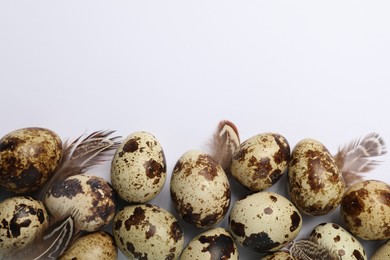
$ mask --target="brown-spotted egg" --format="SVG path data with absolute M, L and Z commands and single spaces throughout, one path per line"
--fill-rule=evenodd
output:
M 111 170 L 111 182 L 114 188 L 118 193 L 121 198 L 129 202 L 143 203 L 149 201 L 159 194 L 163 187 L 166 179 L 166 162 L 163 150 L 159 142 L 152 134 L 145 132 L 136 132 L 127 137 L 118 148 L 112 161 Z
M 292 241 L 299 233 L 302 227 L 302 218 L 297 208 L 286 198 L 276 193 L 263 191 L 255 193 L 237 201 L 231 210 L 229 218 L 229 225 L 233 236 L 237 242 L 246 247 L 248 247 L 260 252 L 273 252 L 278 250 Z
M 176 218 L 170 213 L 164 209 L 154 205 L 148 204 L 141 204 L 126 207 L 117 213 L 114 219 L 113 228 L 113 234 L 118 247 L 124 255 L 130 259 L 154 259 L 158 260 L 163 259 L 178 259 L 183 249 L 184 243 L 184 237 L 183 230 Z
M 20 251 L 31 245 L 46 229 L 49 223 L 48 215 L 44 206 L 41 202 L 30 197 L 18 196 L 16 197 L 8 198 L 0 203 L 0 260 L 3 257 L 7 258 L 7 255 Z
M 109 233 L 101 231 L 96 231 L 98 232 L 88 233 L 79 238 L 75 241 L 72 244 L 61 256 L 58 260 L 67 260 L 88 259 L 111 260 L 117 260 L 117 248 L 113 237 Z
M 243 142 L 238 148 L 233 155 L 230 169 L 233 177 L 240 183 L 251 190 L 256 191 L 261 191 L 273 185 L 279 180 L 286 170 L 290 156 L 290 148 L 286 139 L 281 135 L 274 133 L 263 133 L 252 137 Z
M 220 222 L 224 217 L 229 209 L 231 193 L 228 178 L 220 165 L 214 161 L 210 155 L 198 151 L 192 150 L 183 154 L 177 162 L 173 170 L 170 183 L 170 192 L 172 201 L 175 208 L 183 220 L 198 227 L 203 228 L 212 226 Z
M 333 157 L 325 146 L 319 142 L 313 139 L 304 139 L 295 146 L 291 155 L 288 172 L 288 192 L 293 203 L 303 212 L 310 215 L 324 215 L 334 210 L 340 203 L 345 190 L 345 183 L 338 167 L 337 166 Z
M 4 187 L 8 190 L 17 193 L 29 193 L 37 190 L 45 184 L 50 178 L 59 165 L 62 155 L 62 142 L 58 135 L 49 129 L 34 127 L 29 127 L 16 130 L 9 133 L 0 139 L 0 186 Z
M 238 252 L 237 247 L 234 241 L 229 232 L 227 232 L 224 228 L 219 227 L 213 228 L 203 232 L 195 237 L 191 240 L 183 251 L 181 255 L 180 260 L 193 260 L 214 259 L 218 259 L 229 260 L 238 259 Z
M 377 249 L 371 257 L 371 260 L 379 260 L 390 259 L 390 240 L 387 240 L 386 242 Z
M 338 224 L 332 223 L 323 223 L 316 226 L 313 230 L 310 235 L 310 240 L 322 246 L 332 253 L 336 255 L 341 259 L 350 259 L 363 260 L 367 259 L 366 253 L 361 243 L 351 234 Z
M 75 225 L 77 229 L 91 232 L 96 231 L 100 228 L 110 223 L 115 214 L 116 204 L 114 197 L 114 192 L 109 182 L 102 178 L 97 176 L 87 175 L 75 175 L 53 185 L 53 186 L 48 192 L 45 198 L 45 204 L 49 212 L 58 219 L 60 219 L 72 213 L 75 215 Z
M 345 228 L 357 237 L 367 240 L 382 240 L 390 238 L 390 185 L 384 182 L 377 180 L 366 180 L 354 184 L 346 191 L 342 200 L 340 210 L 342 218 L 345 224 Z

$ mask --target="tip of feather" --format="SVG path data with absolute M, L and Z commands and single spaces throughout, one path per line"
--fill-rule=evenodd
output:
M 240 140 L 238 130 L 235 124 L 228 120 L 223 120 L 219 122 L 219 123 L 216 129 L 210 142 L 209 143 L 210 153 L 214 160 L 220 164 L 225 171 L 229 169 L 231 161 L 233 154 L 240 144 Z
M 336 163 L 340 170 L 342 174 L 347 187 L 348 187 L 357 182 L 363 180 L 362 174 L 370 171 L 374 169 L 380 162 L 373 158 L 385 155 L 387 152 L 386 145 L 382 137 L 377 133 L 373 132 L 363 137 L 355 139 L 350 142 L 344 146 L 339 148 L 338 153 L 334 156 Z

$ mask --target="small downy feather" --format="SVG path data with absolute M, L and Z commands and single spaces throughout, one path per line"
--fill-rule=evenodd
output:
M 63 149 L 63 156 L 60 165 L 52 177 L 40 191 L 37 196 L 39 200 L 44 201 L 44 198 L 47 193 L 55 183 L 62 181 L 71 176 L 84 173 L 85 172 L 94 166 L 107 160 L 112 156 L 119 145 L 118 137 L 108 137 L 115 132 L 113 131 L 97 131 L 85 137 L 83 135 L 77 138 L 73 142 L 68 141 L 64 142 Z
M 299 260 L 336 260 L 340 259 L 339 256 L 334 254 L 335 253 L 330 252 L 324 247 L 308 240 L 300 240 L 298 241 L 293 241 L 289 249 L 290 253 L 290 254 L 294 259 Z
M 370 171 L 374 169 L 380 162 L 372 158 L 386 154 L 386 146 L 384 141 L 380 135 L 376 133 L 370 133 L 370 134 L 352 141 L 343 147 L 340 147 L 337 154 L 334 156 L 336 163 L 341 171 L 345 182 L 347 187 L 348 187 L 357 182 L 363 180 L 362 174 Z
M 210 153 L 214 160 L 220 164 L 225 171 L 229 169 L 231 162 L 232 156 L 235 151 L 240 145 L 240 140 L 237 127 L 230 121 L 224 120 L 219 123 L 217 128 L 212 138 L 209 143 Z

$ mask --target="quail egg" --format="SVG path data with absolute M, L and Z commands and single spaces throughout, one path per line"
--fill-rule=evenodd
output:
M 240 183 L 251 190 L 256 191 L 261 191 L 275 184 L 281 177 L 287 169 L 290 156 L 290 148 L 286 139 L 281 135 L 274 133 L 265 133 L 263 134 L 255 135 L 242 143 L 238 148 L 233 155 L 232 161 L 230 169 L 233 177 Z
M 117 248 L 114 240 L 112 236 L 108 233 L 101 231 L 96 231 L 98 232 L 89 233 L 77 239 L 61 256 L 59 259 L 60 260 L 90 259 L 109 260 L 117 260 Z
M 20 251 L 28 247 L 45 231 L 49 224 L 48 215 L 44 206 L 41 202 L 30 197 L 20 196 L 9 198 L 0 203 L 0 259 L 3 257 L 7 258 L 7 256 L 15 251 Z
M 45 204 L 49 212 L 57 219 L 61 219 L 69 214 L 75 214 L 75 223 L 76 229 L 92 232 L 110 223 L 115 214 L 116 205 L 114 197 L 114 193 L 112 188 L 108 181 L 100 177 L 89 175 L 75 175 L 53 185 L 45 197 Z
M 323 223 L 316 226 L 313 230 L 310 235 L 310 240 L 322 246 L 328 250 L 342 259 L 350 259 L 363 260 L 367 259 L 366 253 L 361 243 L 356 238 L 343 228 L 339 225 L 334 223 Z
M 387 240 L 386 242 L 377 249 L 371 257 L 371 260 L 379 260 L 390 259 L 390 240 Z
M 163 150 L 159 142 L 152 134 L 145 132 L 136 132 L 127 137 L 118 148 L 112 161 L 111 172 L 111 180 L 113 187 L 118 193 L 121 198 L 129 202 L 142 203 L 149 201 L 158 195 L 163 188 L 166 178 L 166 162 Z
M 291 199 L 298 209 L 307 214 L 316 216 L 319 215 L 325 215 L 336 209 L 340 203 L 345 190 L 345 183 L 338 167 L 337 166 L 333 157 L 325 146 L 319 142 L 313 139 L 304 139 L 295 146 L 292 153 L 288 171 L 288 191 Z
M 229 182 L 227 177 L 221 166 L 212 159 L 212 157 L 199 151 L 192 150 L 185 153 L 180 157 L 175 166 L 171 177 L 170 188 L 171 199 L 176 210 L 183 220 L 198 227 L 203 228 L 210 227 L 220 222 L 226 214 L 229 208 L 231 195 Z
M 0 139 L 0 186 L 4 187 L 8 190 L 19 194 L 24 193 L 29 193 L 37 190 L 45 184 L 50 178 L 59 165 L 62 155 L 62 142 L 58 135 L 52 131 L 44 128 L 32 127 L 15 130 L 9 133 Z
M 183 251 L 181 255 L 180 260 L 192 260 L 215 259 L 220 259 L 229 260 L 238 259 L 238 251 L 235 243 L 233 239 L 229 233 L 223 228 L 217 227 L 218 228 L 213 228 L 203 232 L 195 237 L 191 240 Z
M 237 201 L 231 210 L 229 218 L 229 224 L 232 234 L 236 241 L 242 245 L 253 249 L 259 252 L 273 252 L 278 250 L 292 241 L 299 233 L 302 227 L 302 218 L 297 208 L 286 198 L 276 193 L 263 191 L 255 193 Z
M 366 180 L 353 184 L 346 192 L 342 200 L 340 210 L 342 218 L 345 224 L 345 228 L 357 237 L 367 240 L 382 240 L 390 238 L 390 185 L 384 182 L 376 180 Z
M 130 259 L 154 259 L 158 260 L 163 259 L 178 259 L 183 248 L 184 242 L 184 236 L 182 228 L 179 223 L 173 215 L 164 209 L 154 205 L 148 204 L 141 204 L 126 207 L 117 213 L 114 219 L 113 228 L 113 235 L 118 246 L 122 253 Z

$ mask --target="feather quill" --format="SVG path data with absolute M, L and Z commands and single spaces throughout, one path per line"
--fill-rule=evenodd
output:
M 373 170 L 376 166 L 380 164 L 380 161 L 375 160 L 374 158 L 386 154 L 386 146 L 384 141 L 380 135 L 376 133 L 371 133 L 363 137 L 353 140 L 349 143 L 344 146 L 345 147 L 340 147 L 336 155 L 334 156 L 336 163 L 341 171 L 345 182 L 347 187 L 348 187 L 357 182 L 363 180 L 362 174 Z
M 296 260 L 337 260 L 341 258 L 337 255 L 329 251 L 324 247 L 308 240 L 300 240 L 298 241 L 293 241 L 290 248 L 289 249 L 291 256 Z
M 113 131 L 97 131 L 85 137 L 82 135 L 71 142 L 68 140 L 64 142 L 63 149 L 63 157 L 59 167 L 48 182 L 46 184 L 39 192 L 37 196 L 39 200 L 44 202 L 44 198 L 47 193 L 55 183 L 60 182 L 71 176 L 84 173 L 85 172 L 94 166 L 105 161 L 111 157 L 119 145 L 121 143 L 117 140 L 121 137 L 108 137 L 115 132 Z
M 233 154 L 240 144 L 240 140 L 237 127 L 231 122 L 227 120 L 224 120 L 219 123 L 217 128 L 212 138 L 209 142 L 210 153 L 213 159 L 220 164 L 225 171 L 228 171 L 230 167 L 231 161 Z

